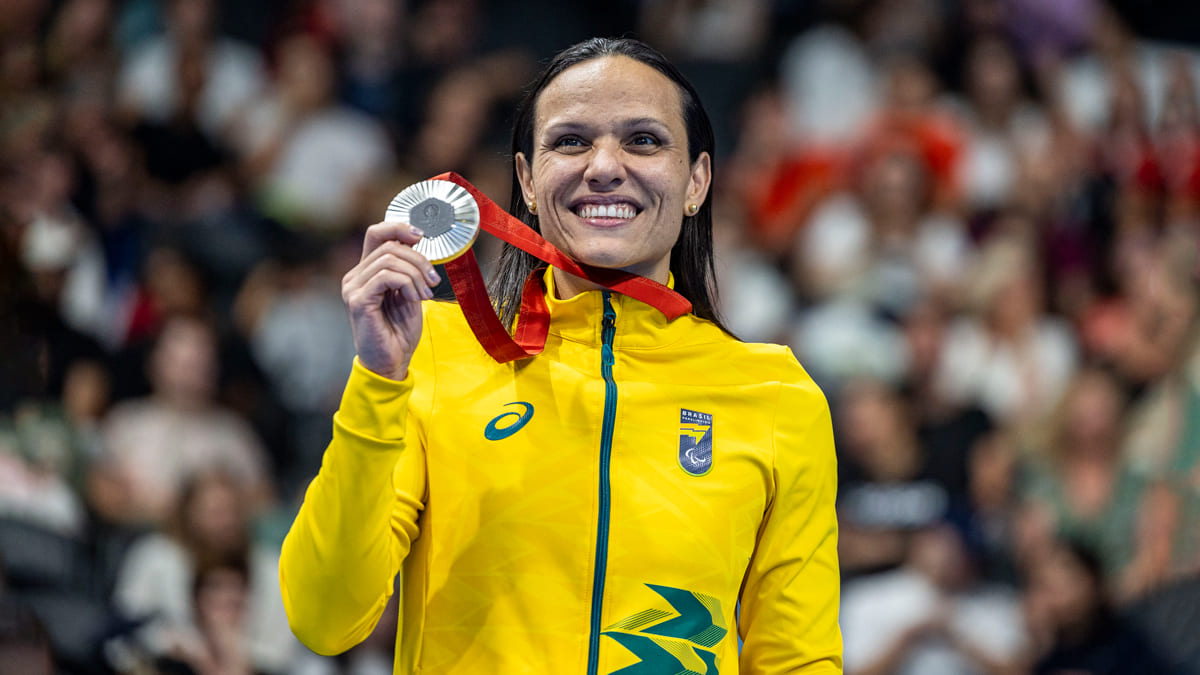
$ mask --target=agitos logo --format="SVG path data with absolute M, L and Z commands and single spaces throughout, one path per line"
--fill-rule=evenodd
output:
M 488 423 L 484 431 L 484 435 L 487 440 L 496 441 L 505 439 L 513 435 L 528 423 L 534 412 L 534 408 L 532 404 L 525 402 L 518 401 L 505 404 L 505 406 L 522 406 L 522 412 L 510 411 L 497 416 Z M 511 418 L 516 418 L 514 422 Z

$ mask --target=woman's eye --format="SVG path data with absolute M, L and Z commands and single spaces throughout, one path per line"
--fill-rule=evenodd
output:
M 583 140 L 575 136 L 566 136 L 555 141 L 554 146 L 556 148 L 576 148 L 585 146 Z
M 637 146 L 658 146 L 659 142 L 657 138 L 649 134 L 638 134 L 631 139 L 631 144 Z

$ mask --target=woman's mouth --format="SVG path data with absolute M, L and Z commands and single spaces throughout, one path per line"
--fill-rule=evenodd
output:
M 612 221 L 626 221 L 634 218 L 638 211 L 636 207 L 628 203 L 615 203 L 613 204 L 584 204 L 577 206 L 574 210 L 575 214 L 582 219 L 587 220 Z

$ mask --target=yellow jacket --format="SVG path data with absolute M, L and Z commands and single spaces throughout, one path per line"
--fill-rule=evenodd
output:
M 333 439 L 283 547 L 279 575 L 293 632 L 316 653 L 341 653 L 366 637 L 377 623 L 401 569 L 401 616 L 394 667 L 397 673 L 550 673 L 611 674 L 841 673 L 835 506 L 836 469 L 829 411 L 823 395 L 785 347 L 737 342 L 709 322 L 687 315 L 669 323 L 657 310 L 627 297 L 600 290 L 556 301 L 551 273 L 546 274 L 551 325 L 544 353 L 522 362 L 498 365 L 478 345 L 455 304 L 426 302 L 423 336 L 404 382 L 383 379 L 355 363 L 334 423 Z

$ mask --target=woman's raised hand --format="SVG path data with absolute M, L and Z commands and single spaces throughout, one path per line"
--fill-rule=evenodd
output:
M 363 252 L 358 264 L 342 278 L 342 297 L 348 307 L 353 335 L 360 363 L 369 370 L 392 380 L 403 380 L 407 376 L 408 366 L 421 334 L 422 326 L 421 301 L 433 298 L 432 288 L 441 280 L 430 261 L 411 247 L 424 236 L 420 230 L 403 223 L 381 222 L 368 228 L 364 237 Z

